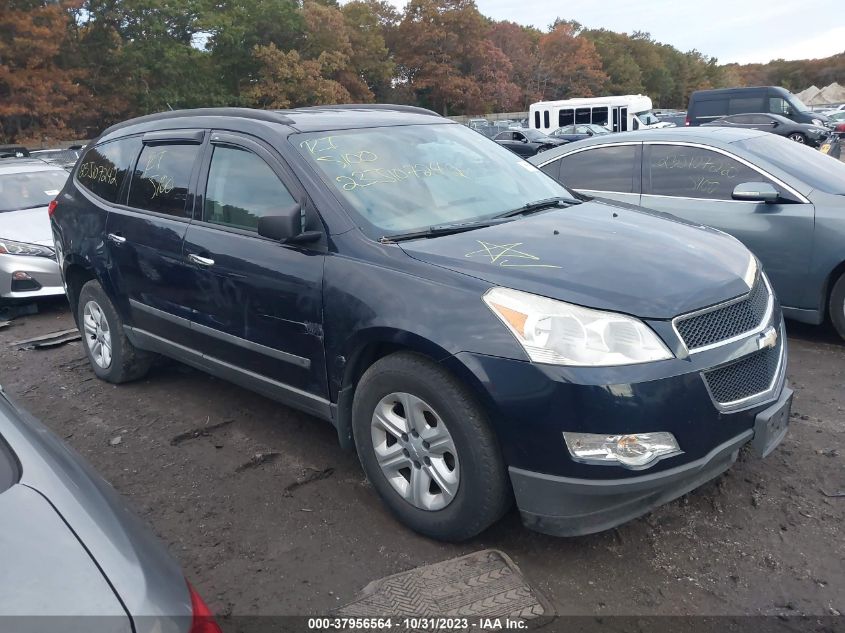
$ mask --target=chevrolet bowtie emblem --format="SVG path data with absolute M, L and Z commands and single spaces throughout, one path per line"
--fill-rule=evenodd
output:
M 776 346 L 778 338 L 778 332 L 774 327 L 770 327 L 761 334 L 757 341 L 759 350 L 762 350 L 766 348 L 773 348 Z

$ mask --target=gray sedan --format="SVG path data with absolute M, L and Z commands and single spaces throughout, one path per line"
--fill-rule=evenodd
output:
M 669 213 L 686 220 L 720 229 L 739 239 L 758 256 L 767 271 L 788 318 L 819 325 L 828 315 L 841 336 L 845 339 L 845 163 L 787 139 L 761 131 L 695 127 L 648 130 L 592 138 L 548 151 L 528 160 L 569 187 L 588 195 L 609 198 Z
M 40 160 L 23 158 L 0 159 L 0 299 L 35 299 L 47 296 L 60 296 L 65 294 L 56 258 L 47 207 L 64 185 L 68 177 L 68 171 Z
M 37 421 L 16 408 L 0 390 L 0 623 L 0 630 L 24 633 L 52 630 L 78 633 L 220 633 L 201 599 L 187 583 L 179 567 L 149 530 L 131 513 L 117 493 L 84 462 Z

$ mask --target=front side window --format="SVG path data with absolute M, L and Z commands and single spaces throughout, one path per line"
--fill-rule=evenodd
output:
M 573 198 L 572 194 L 551 178 L 507 149 L 460 125 L 444 123 L 429 125 L 410 125 L 296 134 L 289 137 L 291 142 L 346 204 L 358 226 L 374 239 L 395 233 L 423 230 L 436 225 L 484 220 L 534 201 L 552 197 Z
M 84 188 L 105 200 L 113 203 L 118 201 L 118 197 L 124 180 L 141 148 L 141 141 L 139 137 L 131 137 L 108 142 L 89 149 L 81 160 L 76 172 L 76 179 Z
M 59 193 L 68 178 L 68 173 L 62 170 L 57 169 L 6 174 L 0 175 L 0 213 L 5 212 L 47 206 Z
M 565 185 L 574 189 L 627 193 L 632 193 L 634 189 L 633 176 L 635 169 L 637 145 L 621 145 L 604 147 L 577 152 L 564 157 L 561 161 L 560 178 Z
M 133 207 L 182 218 L 188 217 L 187 200 L 193 168 L 199 153 L 200 146 L 195 144 L 166 144 L 162 145 L 145 145 L 137 162 L 131 181 L 128 204 Z
M 240 229 L 256 231 L 259 218 L 289 207 L 295 204 L 295 199 L 264 160 L 251 152 L 240 148 L 220 145 L 214 148 L 209 173 L 203 212 L 203 221 Z
M 666 196 L 723 200 L 732 200 L 732 192 L 738 184 L 750 182 L 769 182 L 774 186 L 778 187 L 755 170 L 736 160 L 718 152 L 702 148 L 674 145 L 651 145 L 644 176 L 648 193 Z

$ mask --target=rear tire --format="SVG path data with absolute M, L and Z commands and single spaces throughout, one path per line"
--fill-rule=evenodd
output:
M 383 357 L 365 372 L 355 391 L 352 415 L 353 434 L 360 461 L 368 479 L 389 509 L 400 521 L 421 534 L 444 541 L 461 541 L 473 537 L 501 518 L 511 504 L 511 490 L 506 470 L 497 441 L 481 408 L 465 387 L 435 363 L 419 355 L 402 352 Z
M 98 281 L 91 280 L 86 282 L 80 291 L 77 306 L 77 320 L 85 351 L 94 372 L 100 379 L 113 383 L 121 383 L 138 379 L 146 375 L 155 355 L 136 348 L 129 340 L 124 332 L 122 320 Z
M 830 294 L 829 313 L 831 321 L 839 336 L 845 339 L 845 272 L 838 279 L 834 285 Z

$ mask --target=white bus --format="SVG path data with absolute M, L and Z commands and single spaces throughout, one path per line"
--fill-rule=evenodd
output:
M 529 111 L 529 126 L 547 133 L 561 127 L 582 124 L 594 124 L 603 126 L 613 132 L 664 127 L 672 126 L 668 122 L 660 122 L 652 112 L 652 100 L 646 95 L 625 95 L 619 96 L 599 97 L 537 102 L 531 105 Z

